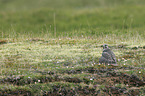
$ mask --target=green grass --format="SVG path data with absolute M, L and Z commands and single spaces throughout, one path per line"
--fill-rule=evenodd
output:
M 99 44 L 90 40 L 88 44 L 82 43 L 86 41 L 85 40 L 79 43 L 72 43 L 70 39 L 66 41 L 61 40 L 57 43 L 52 40 L 48 41 L 30 41 L 11 43 L 1 45 L 1 55 L 0 59 L 1 63 L 0 68 L 1 66 L 0 77 L 0 82 L 5 81 L 0 85 L 3 86 L 6 82 L 11 85 L 11 81 L 14 86 L 12 87 L 8 87 L 8 88 L 7 90 L 2 88 L 1 90 L 3 90 L 7 91 L 8 89 L 11 90 L 10 92 L 14 92 L 20 90 L 26 91 L 31 93 L 32 94 L 40 94 L 40 89 L 36 87 L 35 89 L 30 86 L 34 86 L 38 85 L 35 83 L 40 83 L 39 86 L 43 88 L 42 90 L 52 91 L 54 87 L 46 87 L 45 83 L 49 84 L 50 81 L 53 85 L 53 83 L 58 82 L 62 88 L 62 86 L 59 82 L 67 82 L 68 84 L 74 82 L 81 82 L 76 86 L 84 86 L 84 88 L 86 88 L 85 86 L 89 86 L 94 88 L 94 85 L 104 86 L 106 84 L 111 84 L 105 79 L 109 77 L 99 77 L 102 76 L 106 76 L 107 73 L 101 73 L 97 76 L 97 70 L 95 74 L 89 73 L 88 72 L 89 68 L 93 68 L 99 70 L 111 68 L 113 67 L 101 65 L 97 65 L 102 52 L 102 49 Z M 118 69 L 114 69 L 117 71 L 115 72 L 120 72 L 131 75 L 136 75 L 142 80 L 144 80 L 144 75 L 145 77 L 144 70 L 144 63 L 145 62 L 144 55 L 144 50 L 140 48 L 136 50 L 132 50 L 130 45 L 127 45 L 127 47 L 122 49 L 116 48 L 119 44 L 115 44 L 117 45 L 111 47 L 111 48 L 114 52 L 116 55 L 118 61 L 119 58 L 118 65 L 119 63 Z M 122 67 L 133 67 L 133 69 L 119 69 Z M 72 73 L 76 71 L 74 70 L 80 70 L 79 73 Z M 32 90 L 27 90 L 23 89 L 24 86 L 29 89 L 31 89 Z M 105 82 L 100 79 L 98 78 L 102 78 Z M 75 87 L 77 91 L 77 89 L 79 87 Z M 46 92 L 42 92 L 43 95 Z M 104 89 L 96 88 L 102 90 Z M 49 73 L 52 72 L 54 73 Z M 49 75 L 52 74 L 54 75 Z
M 80 1 L 71 1 L 69 2 L 65 0 L 61 1 L 54 0 L 54 1 L 43 0 L 42 2 L 35 0 L 35 3 L 33 0 L 28 2 L 29 1 L 24 0 L 20 2 L 16 0 L 12 1 L 2 2 L 2 0 L 1 1 L 1 3 L 6 5 L 8 6 L 1 6 L 1 13 L 0 17 L 1 27 L 0 26 L 1 37 L 5 38 L 9 38 L 28 37 L 26 36 L 33 37 L 49 38 L 62 37 L 91 37 L 96 38 L 99 36 L 111 34 L 115 34 L 117 36 L 124 34 L 131 37 L 138 33 L 141 37 L 145 36 L 144 31 L 144 10 L 145 8 L 143 4 L 144 2 L 138 4 L 135 0 L 134 0 L 130 4 L 131 0 L 124 1 L 120 1 L 118 0 L 113 3 L 111 3 L 115 0 L 109 1 L 105 0 L 101 1 L 101 0 L 91 2 L 79 0 Z M 32 4 L 33 2 L 35 6 L 31 6 Z M 89 3 L 88 5 L 86 4 Z M 77 5 L 74 4 L 79 4 Z
M 57 95 L 73 92 L 78 95 L 88 95 L 87 90 L 91 94 L 95 94 L 93 90 L 96 92 L 100 91 L 99 95 L 110 95 L 107 91 L 111 90 L 110 86 L 119 88 L 123 88 L 125 87 L 128 93 L 120 93 L 124 95 L 128 94 L 135 95 L 132 91 L 138 92 L 137 89 L 141 92 L 138 94 L 143 95 L 145 87 L 144 86 L 138 87 L 127 81 L 120 76 L 107 75 L 115 72 L 118 74 L 127 74 L 127 76 L 138 76 L 139 80 L 145 81 L 145 75 L 144 71 L 145 63 L 145 49 L 142 48 L 145 46 L 145 21 L 144 17 L 145 13 L 145 6 L 144 8 L 145 1 L 141 0 L 93 0 L 90 1 L 86 0 L 33 0 L 0 0 L 0 73 L 0 95 L 15 95 L 17 91 L 21 95 L 31 94 L 32 95 L 42 95 L 46 94 Z M 102 48 L 101 45 L 107 43 L 116 55 L 117 61 L 119 66 L 115 68 L 107 65 L 97 65 L 102 52 Z M 119 48 L 118 46 L 123 46 L 123 48 Z M 127 84 L 123 83 L 127 82 Z M 113 69 L 115 70 L 108 70 Z

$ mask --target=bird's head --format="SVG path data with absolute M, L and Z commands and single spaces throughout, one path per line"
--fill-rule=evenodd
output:
M 105 44 L 103 45 L 103 49 L 108 48 L 108 46 L 109 45 Z

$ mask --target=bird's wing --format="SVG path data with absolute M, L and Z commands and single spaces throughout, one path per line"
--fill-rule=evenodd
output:
M 103 50 L 103 53 L 105 53 L 106 56 L 106 53 L 108 53 L 108 55 L 111 55 L 107 57 L 110 58 L 109 60 L 111 60 L 111 63 L 113 61 L 116 62 L 116 57 L 115 57 L 115 54 L 109 48 L 106 48 Z M 105 53 L 105 52 L 107 52 Z
M 114 53 L 111 51 L 111 55 L 112 59 L 116 62 L 116 58 Z
M 112 58 L 111 54 L 107 53 L 109 52 L 104 52 L 103 51 L 102 56 L 104 59 L 106 63 L 109 63 L 114 64 L 112 63 L 116 64 L 116 59 Z
M 107 52 L 103 52 L 102 55 L 105 59 L 109 60 L 113 60 L 112 59 L 111 55 Z

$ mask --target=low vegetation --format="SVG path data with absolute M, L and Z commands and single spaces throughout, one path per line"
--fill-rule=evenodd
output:
M 24 95 L 29 96 L 33 95 L 54 96 L 69 96 L 67 95 L 82 96 L 87 95 L 94 96 L 111 95 L 134 96 L 138 95 L 143 96 L 145 93 L 145 41 L 144 37 L 145 35 L 144 28 L 145 30 L 144 17 L 144 1 L 129 0 L 123 1 L 125 0 L 92 0 L 92 2 L 85 0 L 74 0 L 70 1 L 66 0 L 34 0 L 20 0 L 0 0 L 0 46 L 0 95 Z M 98 64 L 99 58 L 101 57 L 103 44 L 108 44 L 110 48 L 116 55 L 118 66 Z

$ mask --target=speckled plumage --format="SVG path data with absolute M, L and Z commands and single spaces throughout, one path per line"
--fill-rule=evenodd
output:
M 117 64 L 115 54 L 109 49 L 108 45 L 104 44 L 103 46 L 103 50 L 101 58 L 99 59 L 99 63 L 100 63 L 103 64 L 101 63 L 106 64 Z

